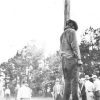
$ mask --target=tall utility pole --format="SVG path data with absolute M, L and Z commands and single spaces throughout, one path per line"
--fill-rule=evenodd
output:
M 70 19 L 70 0 L 65 0 L 64 5 L 64 29 L 66 25 L 65 24 L 68 19 Z

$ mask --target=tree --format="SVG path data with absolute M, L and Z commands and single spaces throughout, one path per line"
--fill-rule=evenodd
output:
M 46 61 L 48 64 L 49 68 L 52 72 L 53 74 L 54 72 L 54 75 L 57 79 L 57 77 L 61 77 L 62 73 L 61 63 L 60 54 L 59 56 L 56 52 L 56 54 L 54 54 L 47 58 Z
M 98 69 L 100 65 L 97 63 L 100 62 L 100 42 L 99 44 L 100 38 L 100 31 L 97 31 L 100 29 L 94 29 L 91 27 L 87 29 L 86 29 L 82 37 L 82 40 L 80 46 L 81 53 L 82 57 L 83 65 L 84 72 L 87 74 L 91 74 L 90 75 L 94 73 L 95 73 L 96 68 L 98 67 Z
M 14 84 L 17 85 L 15 84 L 20 83 L 20 85 L 23 79 L 27 80 L 28 83 L 30 83 L 30 81 L 33 74 L 34 76 L 33 72 L 35 72 L 37 70 L 39 73 L 40 71 L 38 70 L 39 64 L 39 60 L 42 59 L 43 55 L 43 49 L 40 49 L 36 47 L 34 43 L 30 45 L 31 44 L 29 44 L 23 48 L 23 49 L 19 51 L 19 50 L 17 51 L 15 56 L 11 58 L 9 58 L 7 62 L 4 62 L 0 65 L 1 69 L 5 70 L 3 71 L 5 74 L 5 81 L 6 85 L 8 84 L 12 89 L 11 85 L 15 87 Z M 37 74 L 36 74 L 37 76 L 34 77 L 40 76 Z M 8 78 L 9 76 L 9 80 Z

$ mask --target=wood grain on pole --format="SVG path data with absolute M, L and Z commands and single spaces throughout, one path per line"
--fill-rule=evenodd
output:
M 65 24 L 68 19 L 70 19 L 70 0 L 65 0 L 64 4 L 65 2 L 64 7 L 64 27 L 65 29 Z

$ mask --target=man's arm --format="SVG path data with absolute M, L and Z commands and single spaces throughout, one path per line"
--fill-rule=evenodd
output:
M 70 40 L 71 42 L 70 41 L 71 45 L 74 55 L 77 57 L 79 65 L 80 64 L 82 64 L 81 60 L 81 56 L 79 46 L 77 42 L 76 32 L 73 30 L 72 29 L 71 34 Z

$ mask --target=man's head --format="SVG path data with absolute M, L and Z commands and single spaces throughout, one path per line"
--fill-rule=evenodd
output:
M 97 76 L 95 75 L 92 76 L 93 81 L 95 81 L 97 78 Z
M 76 30 L 77 31 L 78 30 L 78 26 L 76 22 L 74 20 L 68 19 L 70 20 L 66 21 L 66 27 L 69 27 Z
M 27 82 L 24 80 L 22 83 L 22 85 L 28 86 Z
M 89 80 L 90 79 L 89 75 L 85 75 L 85 80 Z
M 56 84 L 59 84 L 60 82 L 60 80 L 58 79 L 56 79 Z
M 85 78 L 82 78 L 78 81 L 82 84 L 84 84 L 85 80 Z

